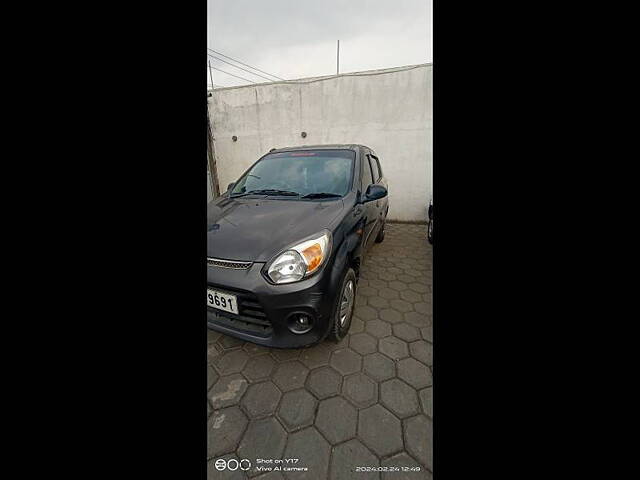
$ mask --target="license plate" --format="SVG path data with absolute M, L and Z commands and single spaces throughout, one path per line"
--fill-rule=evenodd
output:
M 227 294 L 215 290 L 209 289 L 207 291 L 207 306 L 234 314 L 238 314 L 237 296 L 233 295 Z

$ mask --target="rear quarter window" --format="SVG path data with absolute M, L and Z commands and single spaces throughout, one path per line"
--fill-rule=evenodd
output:
M 376 161 L 374 157 L 370 156 L 369 157 L 369 161 L 370 163 L 374 181 L 377 182 L 380 178 L 378 163 Z

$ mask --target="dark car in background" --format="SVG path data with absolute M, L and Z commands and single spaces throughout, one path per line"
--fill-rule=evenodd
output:
M 284 348 L 308 346 L 329 338 L 342 339 L 349 329 L 354 307 L 360 267 L 368 249 L 374 242 L 383 242 L 389 206 L 387 184 L 378 157 L 371 148 L 361 145 L 326 145 L 283 148 L 270 151 L 249 168 L 225 193 L 208 204 L 207 219 L 207 324 L 209 328 L 241 339 L 268 346 Z

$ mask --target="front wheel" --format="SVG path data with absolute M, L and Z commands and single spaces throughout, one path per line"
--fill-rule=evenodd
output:
M 354 270 L 349 268 L 342 281 L 334 308 L 331 329 L 329 333 L 329 338 L 337 342 L 344 338 L 350 328 L 356 297 L 356 276 Z

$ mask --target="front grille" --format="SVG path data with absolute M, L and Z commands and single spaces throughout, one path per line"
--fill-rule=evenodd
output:
M 248 269 L 252 266 L 253 262 L 246 262 L 227 260 L 219 259 L 208 257 L 207 262 L 208 265 L 217 267 L 222 268 L 234 269 L 239 270 L 244 270 Z

